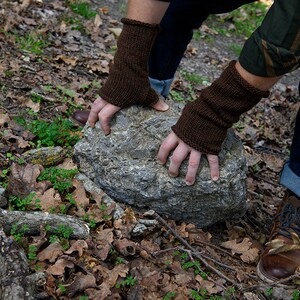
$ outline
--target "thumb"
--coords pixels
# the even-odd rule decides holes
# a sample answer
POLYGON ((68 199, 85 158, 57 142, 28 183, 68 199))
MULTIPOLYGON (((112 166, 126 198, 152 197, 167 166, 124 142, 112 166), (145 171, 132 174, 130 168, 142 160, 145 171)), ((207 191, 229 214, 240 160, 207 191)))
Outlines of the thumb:
POLYGON ((158 102, 154 103, 156 104, 151 105, 155 110, 160 111, 167 111, 169 109, 169 105, 166 103, 160 98, 159 98, 158 102))

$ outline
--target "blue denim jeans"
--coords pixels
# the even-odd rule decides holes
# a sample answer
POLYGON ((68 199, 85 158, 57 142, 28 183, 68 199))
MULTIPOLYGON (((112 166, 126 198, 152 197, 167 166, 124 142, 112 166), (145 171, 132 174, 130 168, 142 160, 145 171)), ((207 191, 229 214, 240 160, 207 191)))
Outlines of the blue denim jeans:
POLYGON ((297 114, 296 121, 293 138, 291 148, 290 154, 290 158, 288 162, 287 161, 282 171, 280 183, 287 188, 300 197, 300 108, 297 114))
POLYGON ((197 0, 172 0, 160 24, 161 26, 161 30, 156 39, 150 54, 149 63, 149 75, 152 86, 155 89, 162 95, 166 97, 167 96, 176 71, 187 47, 193 36, 193 30, 199 28, 209 15, 223 13, 231 11, 244 4, 253 2, 256 0, 232 0, 228 1, 220 0, 203 1, 197 0))

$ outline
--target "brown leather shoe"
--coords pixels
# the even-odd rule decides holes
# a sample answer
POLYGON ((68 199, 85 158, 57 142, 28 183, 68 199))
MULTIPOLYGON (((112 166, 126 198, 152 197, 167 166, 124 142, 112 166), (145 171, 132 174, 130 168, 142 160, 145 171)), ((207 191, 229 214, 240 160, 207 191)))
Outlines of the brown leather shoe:
POLYGON ((84 127, 88 119, 88 118, 90 111, 88 110, 77 110, 79 111, 75 111, 70 117, 70 120, 76 124, 80 126, 84 127))
POLYGON ((263 280, 267 282, 273 282, 290 276, 294 274, 300 265, 300 198, 291 192, 287 191, 281 205, 278 207, 269 241, 257 267, 258 276, 263 280))

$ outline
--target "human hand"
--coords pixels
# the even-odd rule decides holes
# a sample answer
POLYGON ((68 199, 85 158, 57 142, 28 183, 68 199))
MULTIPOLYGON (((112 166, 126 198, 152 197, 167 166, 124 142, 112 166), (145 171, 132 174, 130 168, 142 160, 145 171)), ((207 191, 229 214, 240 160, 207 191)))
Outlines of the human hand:
MULTIPOLYGON (((178 176, 180 167, 182 163, 187 157, 189 155, 188 169, 186 174, 185 179, 187 185, 193 185, 195 181, 201 158, 203 154, 189 146, 176 136, 175 132, 171 132, 168 136, 163 142, 160 147, 157 158, 163 164, 165 164, 170 153, 174 149, 169 168, 169 175, 173 177, 178 176)), ((206 154, 209 164, 210 168, 211 178, 215 181, 219 179, 219 166, 218 155, 206 154)))
MULTIPOLYGON (((109 103, 100 97, 96 99, 92 105, 88 120, 89 125, 93 128, 95 127, 95 123, 99 120, 100 126, 106 136, 110 133, 110 128, 109 124, 110 120, 114 115, 114 114, 120 110, 122 108, 109 103)), ((158 101, 155 104, 151 105, 155 110, 160 111, 165 111, 169 109, 169 107, 160 97, 158 101)))
POLYGON ((100 126, 102 129, 105 135, 107 135, 110 133, 110 129, 109 122, 113 115, 121 109, 121 107, 116 106, 107 102, 100 97, 99 96, 94 102, 91 107, 91 110, 88 118, 88 122, 90 126, 90 127, 94 128, 95 127, 95 123, 99 120, 100 126))

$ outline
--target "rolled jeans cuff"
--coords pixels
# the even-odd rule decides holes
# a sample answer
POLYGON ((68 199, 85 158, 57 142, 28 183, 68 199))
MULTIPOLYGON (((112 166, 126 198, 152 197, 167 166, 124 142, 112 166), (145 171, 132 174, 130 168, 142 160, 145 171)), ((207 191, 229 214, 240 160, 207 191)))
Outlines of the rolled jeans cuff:
POLYGON ((149 77, 150 84, 151 86, 157 93, 166 98, 169 94, 172 82, 173 82, 174 78, 163 80, 159 80, 149 77))
POLYGON ((295 174, 291 169, 289 166, 289 162, 287 162, 284 166, 284 167, 281 174, 280 183, 285 187, 291 191, 299 197, 300 197, 300 177, 295 174))

